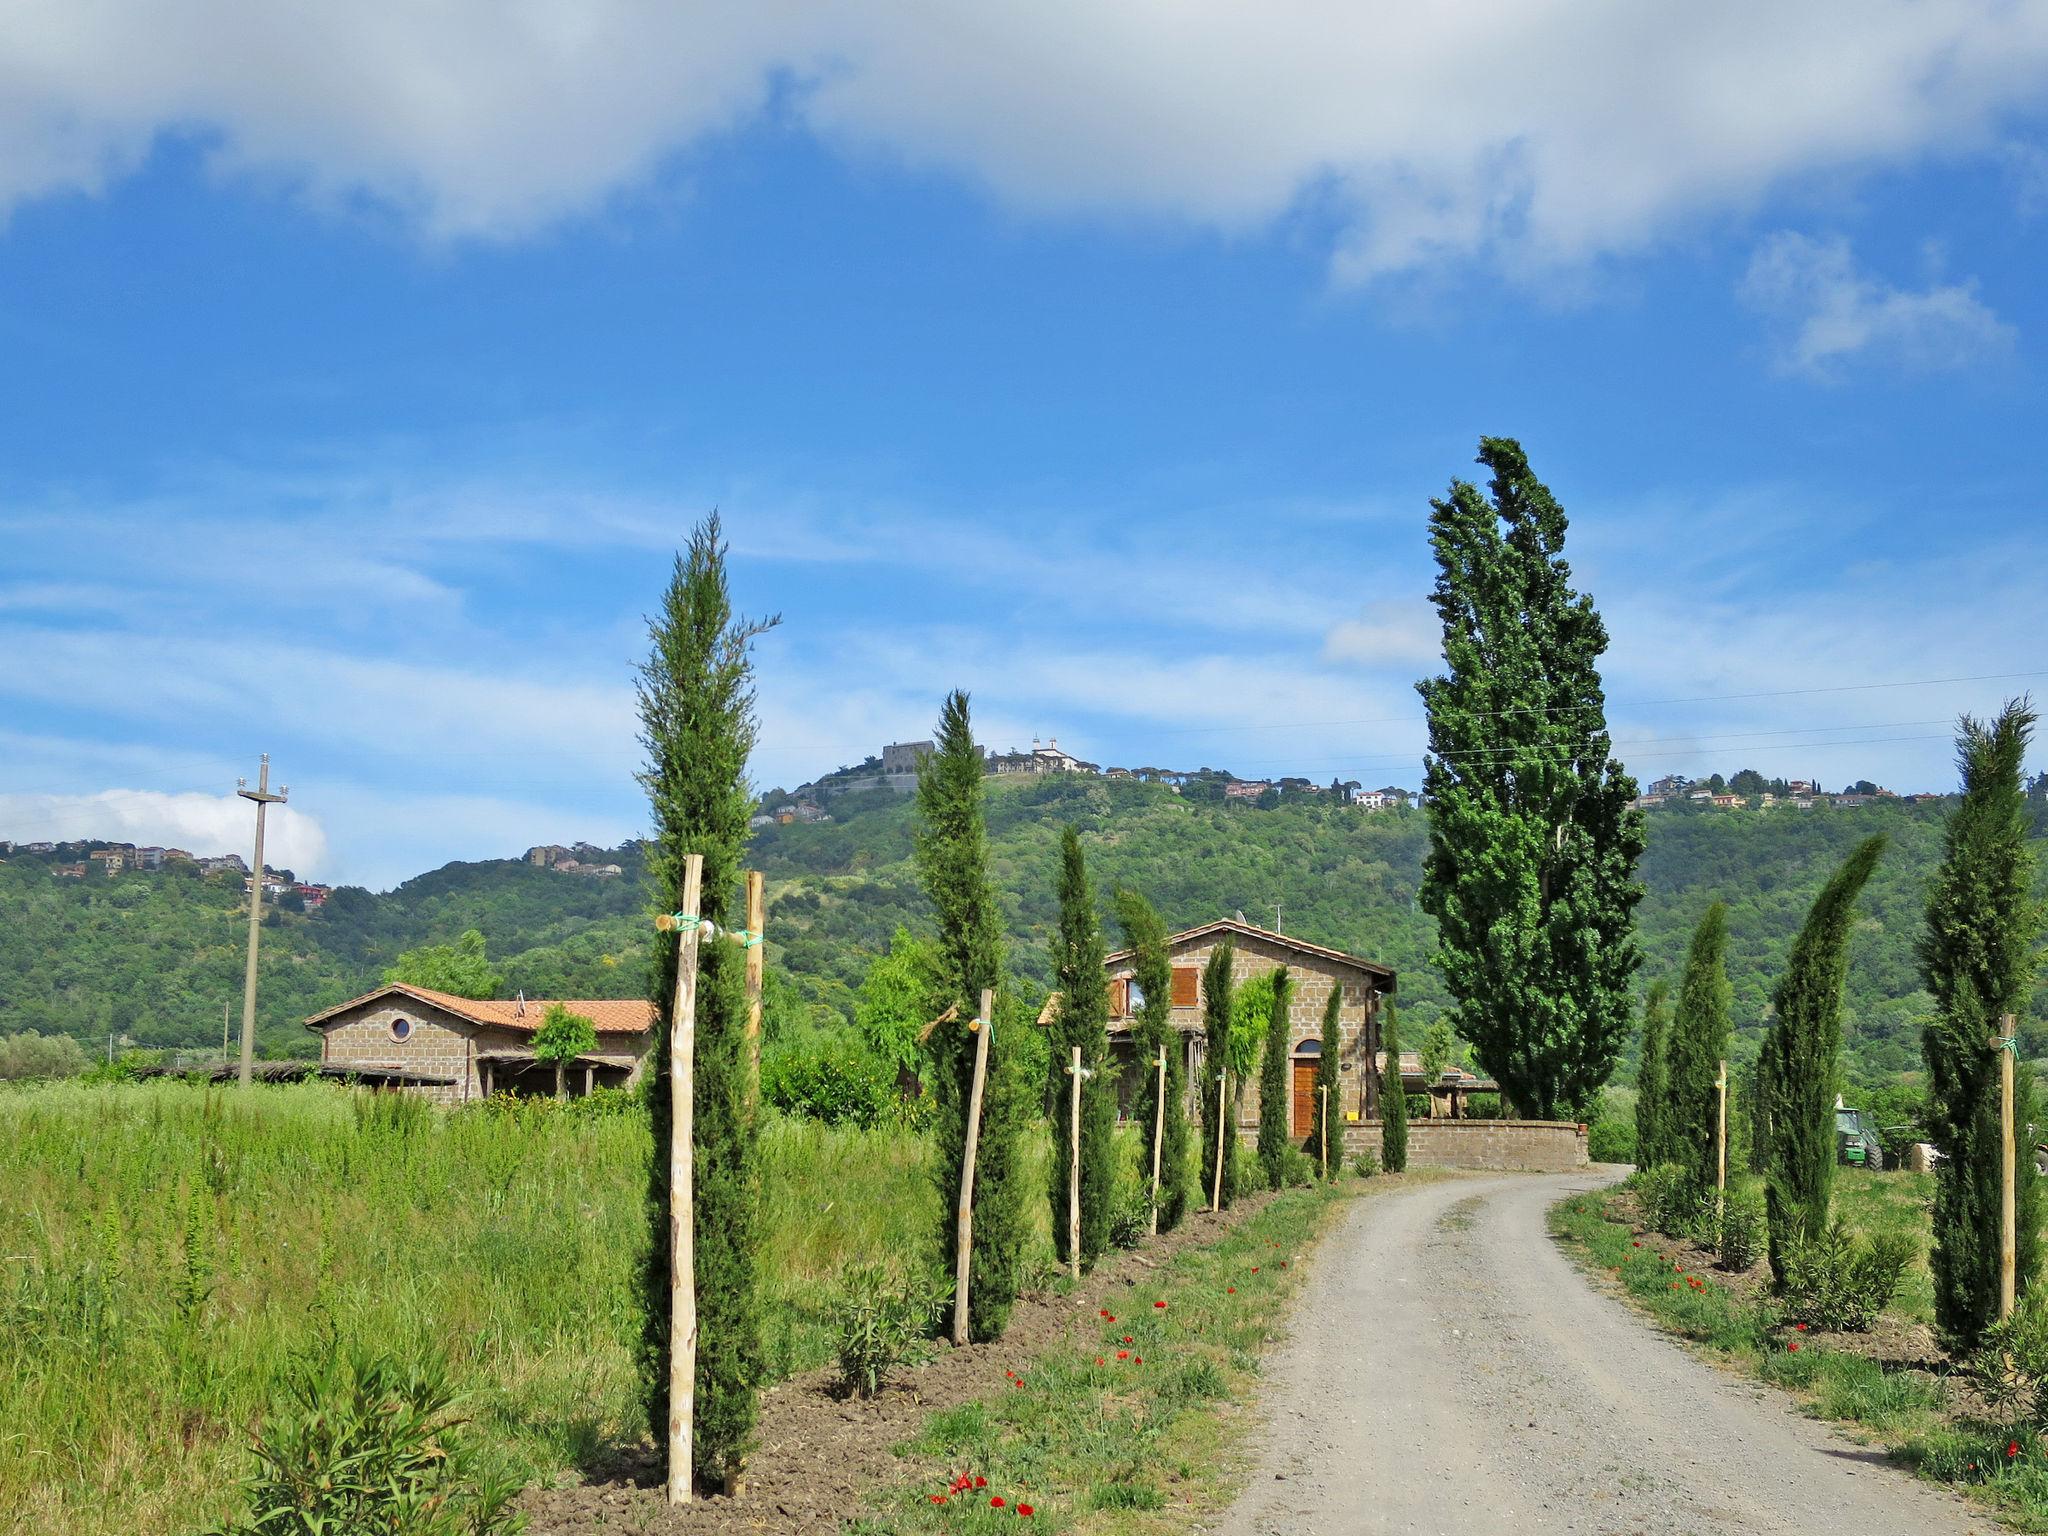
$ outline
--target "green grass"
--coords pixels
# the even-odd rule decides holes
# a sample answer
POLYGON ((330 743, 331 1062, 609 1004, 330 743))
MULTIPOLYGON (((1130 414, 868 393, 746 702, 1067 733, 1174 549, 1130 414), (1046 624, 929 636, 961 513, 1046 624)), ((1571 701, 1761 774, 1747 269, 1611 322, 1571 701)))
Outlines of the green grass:
MULTIPOLYGON (((446 1351, 482 1428, 531 1476, 546 1476, 639 1435, 631 1361, 641 1319, 632 1281, 647 1239, 642 1206, 651 1140, 638 1113, 591 1116, 539 1102, 520 1111, 437 1111, 418 1100, 306 1085, 237 1092, 158 1083, 101 1088, 64 1085, 0 1092, 0 1414, 0 1536, 181 1534, 227 1512, 248 1436, 288 1359, 328 1338, 446 1351)), ((779 1370, 822 1363, 831 1353, 823 1319, 836 1275, 848 1264, 929 1251, 938 1206, 921 1140, 901 1133, 845 1131, 773 1119, 763 1128, 764 1286, 779 1370)))
POLYGON ((1928 1258, 1932 1237, 1933 1174, 1929 1173, 1895 1172, 1876 1173, 1854 1168, 1838 1168, 1834 1190, 1834 1209, 1851 1227, 1862 1233, 1901 1232, 1914 1237, 1920 1247, 1919 1259, 1908 1270, 1892 1311, 1930 1325, 1933 1321, 1933 1290, 1928 1258))

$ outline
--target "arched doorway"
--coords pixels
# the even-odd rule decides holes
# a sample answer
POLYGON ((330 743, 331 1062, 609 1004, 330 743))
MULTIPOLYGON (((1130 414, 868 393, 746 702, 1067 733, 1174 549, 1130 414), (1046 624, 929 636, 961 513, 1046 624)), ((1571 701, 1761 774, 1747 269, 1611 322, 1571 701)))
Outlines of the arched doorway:
POLYGON ((1316 1083, 1322 1047, 1319 1039, 1309 1038, 1298 1043, 1293 1051, 1291 1069, 1292 1103, 1292 1132, 1297 1138, 1312 1135, 1315 1122, 1316 1083))

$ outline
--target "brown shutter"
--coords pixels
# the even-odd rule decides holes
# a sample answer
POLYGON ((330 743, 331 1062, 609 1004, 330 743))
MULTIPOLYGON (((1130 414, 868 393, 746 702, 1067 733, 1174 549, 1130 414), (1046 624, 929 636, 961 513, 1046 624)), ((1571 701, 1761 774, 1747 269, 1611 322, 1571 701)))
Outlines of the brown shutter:
POLYGON ((1129 980, 1121 978, 1108 981, 1109 1007, 1110 1018, 1124 1018, 1128 1012, 1128 998, 1129 980))
POLYGON ((1175 1007, 1193 1007, 1199 1004, 1199 968, 1190 966, 1176 966, 1172 973, 1172 991, 1171 1004, 1175 1007))

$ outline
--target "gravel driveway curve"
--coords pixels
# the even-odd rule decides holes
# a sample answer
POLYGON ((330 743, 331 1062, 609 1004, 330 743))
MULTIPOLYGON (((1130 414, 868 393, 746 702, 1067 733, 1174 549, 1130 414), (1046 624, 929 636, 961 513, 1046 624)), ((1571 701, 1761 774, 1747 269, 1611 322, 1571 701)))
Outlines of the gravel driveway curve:
POLYGON ((1837 1532, 1863 1536, 1989 1536, 2000 1527, 1955 1497, 1925 1486, 1790 1406, 1790 1398, 1712 1368, 1657 1332, 1616 1299, 1598 1293, 1548 1235, 1544 1213, 1559 1197, 1606 1182, 1595 1169, 1582 1174, 1451 1181, 1357 1202, 1321 1246, 1285 1342, 1266 1360, 1260 1459, 1247 1491, 1213 1528, 1227 1536, 1480 1536, 1559 1531, 1624 1536, 1837 1532))

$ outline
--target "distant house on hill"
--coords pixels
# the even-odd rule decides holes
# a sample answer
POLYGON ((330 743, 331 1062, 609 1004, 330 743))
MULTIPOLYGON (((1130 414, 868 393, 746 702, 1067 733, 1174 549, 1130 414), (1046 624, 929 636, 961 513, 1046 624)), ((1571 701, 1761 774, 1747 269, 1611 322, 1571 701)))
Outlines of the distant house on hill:
MULTIPOLYGON (((1227 938, 1235 945, 1234 979, 1239 983, 1286 965, 1292 982, 1289 1027, 1291 1100, 1290 1135, 1307 1136, 1312 1128, 1317 1063, 1324 1048, 1338 1050, 1340 1109, 1346 1118, 1370 1119, 1378 1112, 1378 1077, 1366 1066, 1378 1058, 1380 1009, 1395 990, 1396 973, 1385 965, 1236 920, 1222 919, 1175 934, 1167 941, 1172 973, 1171 1022, 1180 1039, 1193 1114, 1196 1093, 1216 1091, 1203 1063, 1205 1044, 1201 990, 1203 969, 1212 951, 1227 938), (1332 988, 1341 988, 1339 1040, 1328 1043, 1319 1038, 1323 1013, 1332 988)), ((1134 952, 1124 949, 1105 957, 1110 996, 1110 1044, 1117 1072, 1120 1107, 1128 1107, 1149 1064, 1140 1061, 1132 1032, 1143 997, 1134 979, 1134 952)), ((1256 1126, 1258 1119, 1256 1083, 1240 1099, 1243 1127, 1256 1126)))
MULTIPOLYGON (((305 1026, 321 1035, 321 1066, 407 1074, 412 1090, 446 1104, 459 1104, 496 1093, 543 1096, 554 1093, 554 1068, 535 1062, 531 1042, 552 1003, 537 999, 474 1000, 403 984, 390 984, 306 1019, 305 1026)), ((579 1096, 597 1087, 626 1087, 637 1081, 651 1036, 652 1008, 646 1000, 575 1000, 562 1003, 569 1011, 589 1017, 596 1026, 598 1048, 568 1065, 568 1091, 579 1096)))

